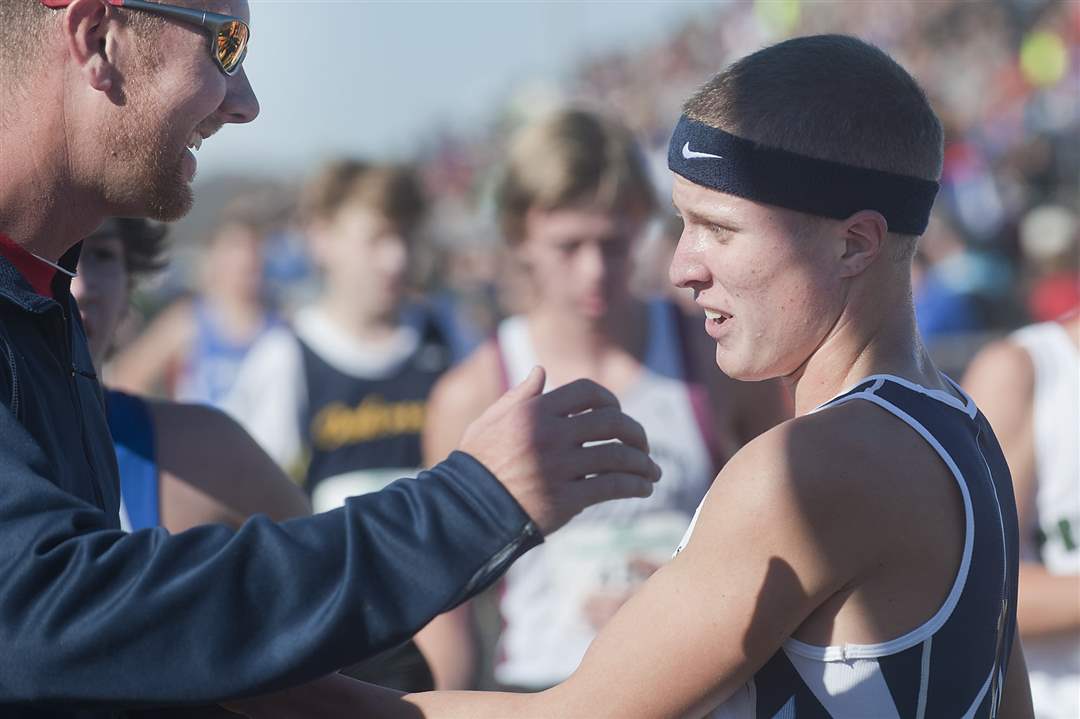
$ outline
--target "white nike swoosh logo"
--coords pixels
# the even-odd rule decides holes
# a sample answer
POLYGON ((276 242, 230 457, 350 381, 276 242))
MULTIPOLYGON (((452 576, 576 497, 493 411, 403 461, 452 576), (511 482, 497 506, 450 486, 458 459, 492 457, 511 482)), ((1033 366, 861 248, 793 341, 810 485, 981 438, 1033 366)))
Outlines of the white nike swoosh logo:
POLYGON ((724 159, 722 156, 718 155, 694 151, 690 149, 689 142, 686 142, 682 149, 682 154, 685 159, 705 158, 724 159))

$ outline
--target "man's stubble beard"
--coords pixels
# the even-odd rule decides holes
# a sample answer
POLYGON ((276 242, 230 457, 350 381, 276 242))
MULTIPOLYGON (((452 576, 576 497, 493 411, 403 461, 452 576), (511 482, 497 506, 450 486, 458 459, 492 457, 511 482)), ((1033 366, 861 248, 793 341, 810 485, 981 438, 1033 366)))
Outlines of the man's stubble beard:
MULTIPOLYGON (((105 141, 110 149, 109 176, 104 189, 107 201, 111 206, 125 208, 126 214, 166 222, 178 220, 191 209, 193 194, 182 167, 186 144, 174 156, 175 130, 168 118, 160 119, 165 112, 155 96, 151 82, 132 81, 126 89, 126 107, 122 108, 119 122, 106 133, 105 141), (156 127, 162 128, 158 134, 153 131, 156 127)), ((151 67, 142 67, 136 75, 145 77, 154 71, 151 67)))

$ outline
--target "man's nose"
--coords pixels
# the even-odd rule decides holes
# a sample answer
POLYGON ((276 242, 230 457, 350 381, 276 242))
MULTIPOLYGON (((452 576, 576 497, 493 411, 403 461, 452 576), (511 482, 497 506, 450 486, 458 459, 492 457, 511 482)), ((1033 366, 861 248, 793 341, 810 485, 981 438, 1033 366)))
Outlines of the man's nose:
POLYGON ((708 282, 710 278, 707 268, 704 263, 700 253, 692 249, 684 231, 678 242, 669 267, 669 281, 677 288, 692 288, 696 285, 700 285, 708 282))
POLYGON ((260 111, 260 105, 246 74, 242 67, 239 72, 228 79, 228 89, 219 111, 223 122, 241 124, 253 121, 258 115, 260 111))

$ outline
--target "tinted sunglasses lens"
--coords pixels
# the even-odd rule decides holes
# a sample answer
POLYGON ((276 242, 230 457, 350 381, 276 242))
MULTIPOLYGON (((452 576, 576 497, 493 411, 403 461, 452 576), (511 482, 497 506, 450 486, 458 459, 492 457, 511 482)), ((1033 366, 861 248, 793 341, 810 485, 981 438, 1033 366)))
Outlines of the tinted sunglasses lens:
POLYGON ((219 28, 216 39, 216 57, 219 63, 226 73, 232 74, 236 72, 245 56, 249 37, 249 27, 241 21, 232 21, 224 24, 219 28))

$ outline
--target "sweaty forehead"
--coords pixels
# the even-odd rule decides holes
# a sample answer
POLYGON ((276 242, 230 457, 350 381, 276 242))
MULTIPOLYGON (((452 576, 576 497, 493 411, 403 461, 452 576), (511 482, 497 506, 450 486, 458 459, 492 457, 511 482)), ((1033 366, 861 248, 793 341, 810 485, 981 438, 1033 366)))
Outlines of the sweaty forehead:
POLYGON ((676 174, 672 194, 672 202, 685 221, 718 224, 730 228, 748 229, 752 228, 759 231, 783 230, 797 227, 801 228, 807 220, 820 219, 792 210, 751 200, 702 186, 676 174))

